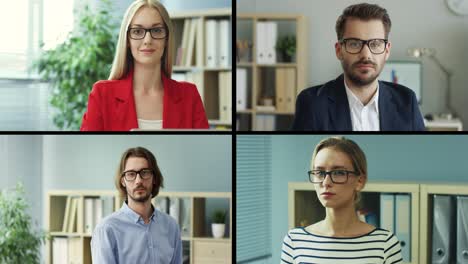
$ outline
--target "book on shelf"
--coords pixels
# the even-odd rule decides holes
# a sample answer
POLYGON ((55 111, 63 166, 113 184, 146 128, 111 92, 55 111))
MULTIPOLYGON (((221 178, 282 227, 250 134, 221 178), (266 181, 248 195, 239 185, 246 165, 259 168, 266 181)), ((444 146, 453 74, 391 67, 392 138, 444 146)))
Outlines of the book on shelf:
POLYGON ((70 208, 68 220, 69 220, 68 225, 67 223, 68 228, 67 232, 70 233, 71 233, 75 232, 76 228, 77 216, 78 198, 71 198, 71 206, 70 208))
POLYGON ((65 209, 63 225, 62 226, 62 232, 67 232, 68 230, 68 225, 71 203, 71 198, 72 197, 68 196, 66 201, 66 205, 65 209))
POLYGON ((184 20, 182 34, 182 39, 180 45, 177 49, 175 61, 175 66, 182 66, 189 67, 194 65, 201 66, 202 64, 202 49, 201 45, 202 41, 202 37, 201 36, 203 28, 202 29, 203 24, 201 18, 188 18, 184 20))

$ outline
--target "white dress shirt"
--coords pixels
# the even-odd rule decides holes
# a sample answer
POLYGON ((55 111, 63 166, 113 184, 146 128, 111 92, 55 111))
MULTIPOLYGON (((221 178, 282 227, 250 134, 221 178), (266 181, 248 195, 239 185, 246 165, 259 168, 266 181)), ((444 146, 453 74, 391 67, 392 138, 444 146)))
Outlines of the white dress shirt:
POLYGON ((345 81, 344 82, 345 88, 349 105, 351 115, 351 119, 353 131, 380 131, 379 112, 378 103, 379 89, 379 85, 377 81, 377 89, 374 95, 368 103, 367 105, 363 105, 359 99, 348 87, 345 81))

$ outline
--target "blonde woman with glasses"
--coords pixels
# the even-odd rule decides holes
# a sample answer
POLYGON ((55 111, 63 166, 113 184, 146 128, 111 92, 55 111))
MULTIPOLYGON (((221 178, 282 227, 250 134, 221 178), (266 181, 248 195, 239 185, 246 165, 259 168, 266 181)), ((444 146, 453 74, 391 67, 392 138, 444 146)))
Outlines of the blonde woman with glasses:
POLYGON ((309 226, 291 229, 283 240, 281 259, 282 264, 302 263, 365 264, 383 264, 402 263, 400 242, 390 231, 375 227, 359 220, 356 210, 356 205, 359 201, 360 193, 367 181, 367 166, 365 154, 354 141, 340 137, 333 137, 322 140, 316 147, 312 156, 311 169, 308 173, 309 179, 314 185, 318 199, 325 208, 326 214, 325 219, 309 226))
POLYGON ((137 128, 155 130, 168 128, 173 129, 181 128, 186 129, 208 128, 208 123, 202 101, 195 85, 184 82, 178 82, 171 79, 172 67, 173 42, 174 36, 173 27, 167 11, 163 5, 157 0, 137 0, 132 3, 124 15, 109 80, 96 82, 89 96, 87 110, 84 115, 81 127, 81 131, 127 131, 137 128))

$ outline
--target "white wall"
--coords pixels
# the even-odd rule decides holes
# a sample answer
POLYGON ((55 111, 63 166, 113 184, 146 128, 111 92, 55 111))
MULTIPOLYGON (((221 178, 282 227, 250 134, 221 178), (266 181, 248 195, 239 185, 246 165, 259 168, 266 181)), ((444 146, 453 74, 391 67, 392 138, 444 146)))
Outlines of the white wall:
MULTIPOLYGON (((408 47, 428 47, 437 49, 437 56, 445 66, 455 71, 452 81, 452 104, 454 109, 463 119, 465 129, 468 129, 468 105, 464 103, 468 96, 467 84, 468 80, 468 16, 463 17, 454 15, 447 7, 443 0, 415 0, 411 1, 399 0, 388 1, 380 0, 368 1, 377 4, 387 9, 393 24, 389 38, 392 44, 390 60, 412 60, 405 54, 408 47)), ((338 17, 348 5, 364 2, 360 0, 343 0, 339 1, 319 0, 312 1, 308 0, 237 0, 237 12, 287 13, 302 14, 306 17, 308 40, 308 62, 307 82, 308 86, 318 85, 334 78, 342 72, 341 66, 335 55, 334 46, 336 39, 335 24, 338 17)), ((445 76, 433 62, 427 59, 423 59, 423 95, 421 109, 423 115, 428 113, 441 112, 445 110, 445 95, 446 81, 445 76)))

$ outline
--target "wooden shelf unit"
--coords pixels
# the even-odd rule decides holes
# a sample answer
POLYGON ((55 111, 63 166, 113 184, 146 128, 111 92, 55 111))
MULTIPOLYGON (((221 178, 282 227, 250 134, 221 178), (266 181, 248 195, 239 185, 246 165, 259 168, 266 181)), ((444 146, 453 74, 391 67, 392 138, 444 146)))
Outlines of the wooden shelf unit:
MULTIPOLYGON (((206 49, 205 36, 205 21, 208 19, 225 19, 232 21, 232 8, 217 8, 212 9, 189 11, 169 13, 174 26, 174 47, 172 55, 173 59, 173 73, 192 73, 199 74, 199 85, 197 85, 201 94, 205 110, 211 129, 232 129, 232 120, 225 119, 220 119, 219 100, 219 92, 218 77, 220 73, 227 72, 232 72, 232 67, 207 67, 205 60, 206 49), (199 18, 203 26, 203 30, 199 34, 201 41, 196 41, 194 49, 194 57, 202 57, 203 63, 195 61, 195 64, 190 66, 179 66, 175 65, 178 46, 181 46, 184 23, 184 19, 199 18), (202 47, 196 47, 199 42, 202 47)), ((228 53, 232 58, 232 51, 228 53)), ((230 38, 229 43, 232 42, 230 38)))
MULTIPOLYGON (((366 184, 365 189, 361 192, 363 203, 373 208, 377 207, 380 201, 376 198, 381 193, 403 193, 410 194, 411 198, 411 261, 406 264, 412 264, 427 263, 419 261, 419 248, 420 202, 420 188, 419 184, 413 183, 395 183, 379 182, 373 183, 371 182, 366 184)), ((317 197, 313 184, 309 182, 290 182, 288 185, 288 217, 289 215, 288 226, 289 229, 300 226, 300 222, 304 219, 312 220, 306 224, 307 226, 323 219, 325 215, 325 210, 317 197)))
MULTIPOLYGON (((159 195, 151 200, 154 206, 157 199, 166 198, 180 198, 188 203, 190 213, 189 218, 189 232, 184 232, 181 227, 181 237, 184 247, 187 243, 189 247, 184 249, 190 251, 189 263, 197 264, 208 263, 222 263, 231 264, 232 248, 232 194, 229 192, 160 192, 159 195), (229 205, 229 210, 226 216, 226 225, 225 237, 217 239, 212 237, 211 230, 206 221, 207 217, 206 213, 207 209, 206 203, 214 199, 222 200, 229 205)), ((51 238, 60 237, 72 238, 79 243, 80 247, 74 250, 80 256, 74 259, 74 264, 92 264, 90 243, 92 235, 84 232, 84 198, 89 197, 94 197, 109 196, 114 198, 114 211, 119 210, 124 200, 119 196, 118 192, 105 190, 101 191, 95 190, 56 190, 47 192, 46 219, 47 228, 50 233, 51 238), (62 226, 64 218, 67 197, 75 197, 79 198, 77 214, 77 227, 76 232, 62 232, 62 226)), ((46 263, 52 264, 52 241, 46 241, 46 263)))
POLYGON ((431 254, 432 232, 432 225, 433 219, 432 210, 433 206, 431 196, 436 194, 441 195, 461 195, 468 196, 468 186, 466 183, 456 184, 421 184, 421 188, 420 219, 421 217, 419 237, 420 243, 420 263, 431 263, 431 254))
MULTIPOLYGON (((239 23, 246 22, 252 29, 249 29, 252 33, 249 40, 252 42, 251 61, 237 61, 236 68, 246 68, 248 73, 247 82, 247 110, 241 110, 236 112, 236 117, 239 117, 239 114, 248 114, 252 117, 248 119, 251 124, 243 124, 239 127, 248 127, 251 130, 258 130, 257 125, 257 115, 273 115, 276 120, 278 115, 288 116, 291 121, 294 114, 294 110, 286 111, 276 111, 268 112, 255 110, 259 100, 259 96, 262 89, 262 80, 261 76, 263 71, 267 69, 271 70, 291 68, 295 70, 295 79, 296 83, 291 87, 296 97, 302 89, 306 88, 307 58, 307 38, 305 17, 301 15, 271 14, 243 13, 237 15, 237 30, 240 31, 239 23), (277 62, 273 64, 258 64, 256 60, 256 37, 257 35, 256 30, 258 21, 292 22, 295 26, 296 46, 295 62, 277 62)), ((295 96, 291 102, 292 106, 291 109, 294 109, 295 101, 295 96)), ((285 130, 290 128, 289 127, 279 127, 280 130, 285 130)), ((278 36, 282 35, 278 29, 278 36)), ((245 129, 239 128, 236 130, 243 130, 245 129)))

